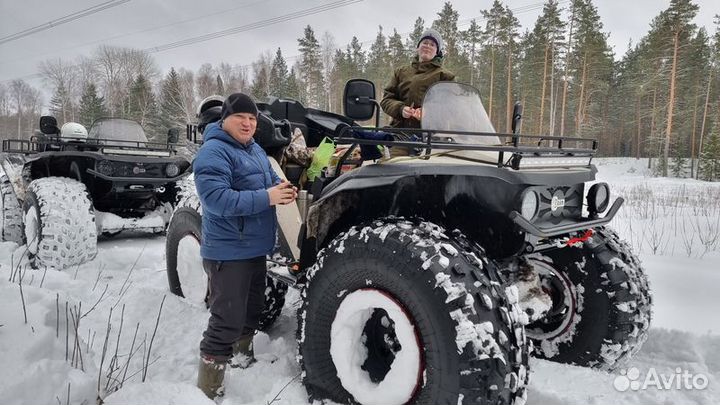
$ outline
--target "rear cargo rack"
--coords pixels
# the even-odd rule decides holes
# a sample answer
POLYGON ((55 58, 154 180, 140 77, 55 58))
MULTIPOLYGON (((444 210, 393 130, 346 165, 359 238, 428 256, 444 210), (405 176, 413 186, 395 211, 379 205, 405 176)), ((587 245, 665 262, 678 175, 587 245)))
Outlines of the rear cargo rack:
POLYGON ((479 132, 406 128, 380 128, 354 127, 347 126, 340 129, 338 136, 335 140, 337 144, 348 144, 352 145, 338 163, 338 171, 357 145, 380 145, 392 147, 405 147, 420 151, 418 158, 429 158, 434 150, 451 151, 481 151, 498 152, 497 166, 518 170, 524 167, 537 167, 590 166, 592 159, 597 151, 598 143, 596 139, 572 137, 479 132), (446 135, 457 135, 477 137, 480 142, 483 138, 498 137, 505 143, 500 144, 488 144, 456 142, 446 135), (380 137, 386 133, 395 139, 397 135, 413 140, 391 140, 363 139, 370 133, 376 134, 371 136, 380 137), (547 164, 541 164, 544 159, 547 164))

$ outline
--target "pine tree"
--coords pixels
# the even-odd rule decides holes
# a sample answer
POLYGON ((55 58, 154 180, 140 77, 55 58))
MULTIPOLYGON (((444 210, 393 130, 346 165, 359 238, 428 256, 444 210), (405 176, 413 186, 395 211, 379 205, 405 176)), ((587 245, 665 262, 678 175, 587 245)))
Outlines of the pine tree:
POLYGON ((256 100, 263 100, 267 98, 271 93, 269 93, 269 73, 266 66, 261 62, 254 62, 253 65, 254 76, 250 91, 252 97, 256 100))
POLYGON ((383 32, 382 26, 379 26, 378 32, 369 52, 367 65, 365 75, 367 79, 375 83, 376 92, 380 93, 382 88, 387 84, 391 76, 392 72, 388 72, 388 50, 383 32))
POLYGON ((486 22, 485 28, 482 32, 482 36, 485 45, 480 58, 489 66, 485 69, 487 75, 484 86, 487 90, 486 103, 486 108, 489 118, 492 120, 494 116, 494 104, 496 84, 496 56, 500 42, 500 29, 504 13, 504 9, 501 3, 497 0, 495 0, 490 10, 485 10, 481 11, 482 15, 486 22))
POLYGON ((479 56, 483 38, 483 33, 481 28, 475 19, 472 19, 470 25, 467 30, 461 33, 462 42, 465 54, 467 54, 470 65, 469 85, 476 85, 476 78, 478 74, 478 63, 481 59, 479 56))
POLYGON ((570 127, 571 120, 565 118, 568 113, 576 115, 573 125, 575 133, 579 135, 599 137, 603 131, 603 109, 607 104, 607 99, 614 69, 611 51, 607 41, 607 34, 602 32, 603 27, 597 10, 590 0, 574 0, 571 5, 571 16, 572 36, 568 33, 570 51, 567 57, 563 85, 563 98, 561 102, 560 132, 564 135, 570 127))
POLYGON ((406 47, 408 55, 411 57, 416 54, 416 49, 422 35, 425 30, 425 21, 421 17, 417 17, 417 19, 415 20, 413 28, 408 37, 406 41, 406 47))
MULTIPOLYGON (((708 72, 701 125, 700 131, 699 150, 699 155, 702 154, 705 130, 709 125, 709 111, 714 100, 720 100, 720 14, 717 14, 714 21, 716 28, 710 48, 710 56, 708 72)), ((720 102, 715 106, 718 112, 717 118, 720 120, 720 102)), ((698 174, 696 170, 696 178, 698 174)))
POLYGON ((127 105, 127 118, 137 121, 141 126, 147 130, 151 129, 152 125, 151 122, 156 118, 155 116, 157 107, 155 97, 153 93, 150 81, 146 79, 144 75, 140 74, 133 82, 129 90, 127 105))
POLYGON ((201 100, 211 95, 216 94, 216 83, 213 74, 214 70, 211 64, 206 63, 201 66, 196 75, 195 88, 196 86, 196 93, 201 100))
POLYGON ((288 71, 286 62, 282 55, 281 49, 278 47, 275 58, 273 61, 269 77, 269 84, 268 82, 269 93, 277 97, 285 96, 288 92, 287 84, 288 78, 288 71))
POLYGON ((457 56, 458 52, 459 33, 458 26, 459 12, 454 9, 451 2, 445 2, 441 11, 437 13, 437 19, 433 21, 432 28, 438 31, 442 37, 445 44, 445 57, 449 60, 457 56))
POLYGON ((404 45, 402 39, 402 37, 395 28, 393 31, 393 35, 388 38, 388 48, 389 56, 388 61, 391 69, 394 70, 402 66, 407 64, 409 59, 407 50, 404 45))
POLYGON ((443 52, 444 58, 444 66, 456 75, 456 80, 460 82, 468 82, 470 75, 470 63, 465 54, 461 50, 459 46, 460 42, 460 34, 458 28, 459 13, 453 7, 451 2, 445 2, 441 11, 437 15, 437 19, 433 21, 432 27, 438 31, 441 35, 445 44, 443 52))
POLYGON ((701 130, 703 114, 703 104, 705 93, 706 82, 711 73, 711 64, 712 50, 709 36, 704 28, 700 28, 690 44, 692 49, 685 59, 683 68, 686 87, 686 91, 681 96, 681 102, 688 107, 679 111, 681 117, 680 120, 679 137, 675 142, 689 145, 689 149, 685 149, 690 160, 690 174, 694 173, 695 160, 698 141, 698 134, 701 130))
POLYGON ((182 91, 178 73, 173 67, 162 82, 158 106, 159 106, 157 120, 151 124, 155 138, 159 140, 164 140, 168 130, 172 128, 184 127, 187 120, 183 103, 182 91))
POLYGON ((54 116, 62 123, 72 121, 72 106, 68 92, 64 85, 60 84, 56 89, 50 101, 49 109, 53 116, 54 116))
POLYGON ((287 88, 286 96, 284 97, 290 98, 296 100, 302 100, 301 91, 301 86, 297 79, 297 75, 294 66, 288 75, 286 84, 287 88))
POLYGON ((550 0, 544 5, 542 14, 538 17, 532 32, 525 34, 524 43, 521 47, 526 50, 522 63, 522 97, 532 101, 525 106, 524 126, 531 126, 533 132, 540 133, 546 133, 554 127, 555 85, 558 70, 557 56, 563 43, 563 32, 564 24, 561 18, 558 0, 550 0))
POLYGON ((687 164, 686 153, 686 149, 683 144, 675 144, 673 150, 674 148, 674 154, 672 158, 670 166, 672 175, 677 178, 684 177, 687 164))
POLYGON ((367 59, 365 53, 362 49, 362 47, 358 39, 354 35, 347 50, 348 63, 350 68, 349 73, 350 77, 353 78, 361 77, 365 75, 367 59))
POLYGON ((216 94, 223 95, 225 95, 225 86, 223 81, 221 75, 218 74, 216 77, 216 86, 215 90, 216 94))
POLYGON ((89 83, 84 89, 80 100, 79 111, 79 122, 87 128, 89 129, 95 120, 110 115, 104 105, 104 99, 98 96, 95 85, 93 83, 89 83))
POLYGON ((324 83, 322 73, 322 66, 320 45, 315 36, 313 29, 308 24, 304 31, 304 36, 298 40, 299 48, 302 58, 300 64, 301 68, 300 72, 301 78, 304 83, 306 97, 304 101, 307 106, 316 108, 321 107, 321 102, 325 99, 324 94, 324 83))
POLYGON ((502 47, 500 50, 500 56, 504 63, 505 88, 504 88, 506 99, 504 116, 506 117, 506 132, 510 133, 511 129, 515 96, 513 85, 516 74, 516 65, 520 58, 520 49, 518 45, 520 22, 514 15, 507 5, 504 10, 504 14, 500 21, 499 37, 502 47))
MULTIPOLYGON (((674 112, 676 97, 678 54, 679 50, 687 41, 687 36, 692 34, 695 26, 689 22, 694 18, 698 10, 698 6, 692 3, 691 0, 671 0, 670 6, 664 13, 664 25, 667 30, 672 36, 672 62, 669 80, 670 85, 668 99, 669 101, 667 115, 664 148, 663 157, 666 162, 669 156, 670 144, 672 140, 674 112)), ((663 171, 663 176, 667 176, 667 166, 663 171)))
POLYGON ((699 170, 701 179, 708 181, 720 181, 720 124, 716 121, 704 147, 700 159, 700 165, 699 170))

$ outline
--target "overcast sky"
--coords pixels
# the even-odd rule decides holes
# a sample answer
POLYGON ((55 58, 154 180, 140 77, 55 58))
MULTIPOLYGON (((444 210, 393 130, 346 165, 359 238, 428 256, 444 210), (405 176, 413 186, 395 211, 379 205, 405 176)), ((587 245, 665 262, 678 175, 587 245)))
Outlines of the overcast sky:
MULTIPOLYGON (((73 62, 78 55, 90 55, 98 45, 104 44, 150 50, 180 41, 237 27, 246 27, 242 32, 168 50, 152 53, 161 71, 166 72, 172 66, 195 70, 204 62, 216 64, 222 61, 242 65, 249 64, 264 51, 280 48, 291 66, 297 53, 297 41, 306 25, 311 24, 319 39, 326 31, 331 33, 338 46, 344 46, 356 35, 367 50, 381 24, 388 35, 394 27, 404 36, 410 31, 416 18, 420 15, 429 25, 443 6, 443 1, 417 0, 165 0, 122 0, 116 2, 105 0, 0 0, 0 83, 21 77, 39 88, 43 83, 36 77, 38 62, 57 57, 73 62), (106 3, 107 9, 8 42, 8 37, 74 13, 106 3), (281 18, 287 21, 250 30, 253 24, 281 18), (323 7, 337 7, 311 14, 323 7)), ((594 0, 618 59, 625 51, 629 40, 637 41, 647 32, 651 19, 668 6, 670 0, 594 0)), ((505 0, 505 4, 514 10, 524 29, 531 29, 542 8, 541 0, 505 0)), ((472 18, 480 17, 480 10, 489 8, 492 0, 456 0, 451 2, 460 15, 460 29, 465 29, 472 18)), ((720 13, 720 0, 694 0, 701 8, 694 22, 710 31, 714 32, 713 15, 720 13)), ((561 5, 567 6, 569 0, 561 1, 561 5)))

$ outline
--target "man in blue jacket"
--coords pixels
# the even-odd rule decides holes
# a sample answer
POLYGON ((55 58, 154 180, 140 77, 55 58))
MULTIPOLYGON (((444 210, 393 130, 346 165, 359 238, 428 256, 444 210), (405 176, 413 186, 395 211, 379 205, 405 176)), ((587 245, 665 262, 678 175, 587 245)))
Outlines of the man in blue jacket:
POLYGON ((193 163, 196 188, 203 207, 201 252, 204 268, 208 275, 210 318, 200 346, 201 357, 198 375, 198 386, 210 399, 222 394, 225 369, 233 357, 247 367, 252 359, 252 338, 263 310, 266 270, 266 256, 274 249, 277 226, 274 205, 291 203, 297 196, 296 190, 288 181, 282 181, 272 169, 266 154, 253 139, 257 125, 257 107, 249 96, 238 92, 229 96, 222 105, 221 120, 206 127, 204 134, 204 143, 193 163))

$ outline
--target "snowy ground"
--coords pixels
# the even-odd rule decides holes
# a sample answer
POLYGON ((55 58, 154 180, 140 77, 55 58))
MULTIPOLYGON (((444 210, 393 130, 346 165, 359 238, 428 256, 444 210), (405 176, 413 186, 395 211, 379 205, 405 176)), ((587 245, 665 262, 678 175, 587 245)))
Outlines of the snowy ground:
MULTIPOLYGON (((4 404, 94 404, 99 391, 106 404, 211 404, 195 386, 198 344, 208 316, 205 309, 169 293, 164 268, 164 238, 122 234, 120 238, 101 240, 96 260, 67 271, 14 271, 25 247, 0 242, 0 402, 4 404)), ((528 404, 720 404, 720 296, 715 289, 720 283, 720 185, 686 180, 657 179, 646 176, 646 161, 609 159, 599 160, 600 180, 609 182, 615 195, 624 195, 628 201, 613 225, 639 252, 654 290, 655 314, 649 340, 628 367, 627 377, 620 373, 611 374, 533 359, 528 404), (697 382, 693 389, 683 387, 683 375, 693 375, 685 380, 697 382), (659 377, 643 388, 647 375, 659 377), (670 389, 660 389, 664 379, 670 389)), ((260 362, 247 370, 229 370, 224 405, 249 404, 307 404, 306 392, 299 381, 299 368, 295 360, 295 309, 299 294, 291 291, 281 318, 269 332, 257 335, 256 348, 260 362)))

